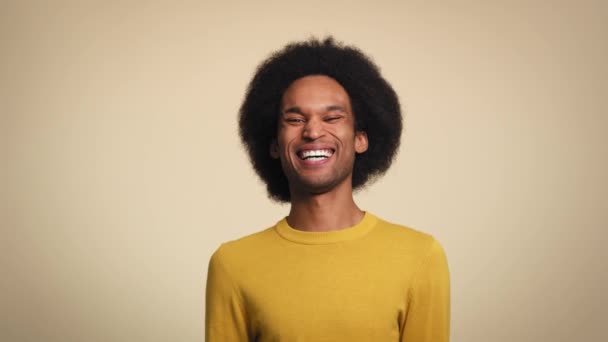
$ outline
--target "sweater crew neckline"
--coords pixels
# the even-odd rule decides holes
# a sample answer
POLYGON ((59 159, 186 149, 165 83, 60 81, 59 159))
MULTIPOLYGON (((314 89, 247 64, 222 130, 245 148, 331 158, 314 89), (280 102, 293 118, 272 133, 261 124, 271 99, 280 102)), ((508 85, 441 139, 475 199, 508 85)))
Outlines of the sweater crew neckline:
POLYGON ((333 231, 321 232, 312 232, 299 230, 292 227, 289 224, 286 217, 281 220, 276 224, 275 229, 280 236, 290 241, 303 244, 328 244, 346 241, 361 238, 372 230, 378 221, 377 217, 366 211, 363 218, 360 222, 353 226, 333 231))

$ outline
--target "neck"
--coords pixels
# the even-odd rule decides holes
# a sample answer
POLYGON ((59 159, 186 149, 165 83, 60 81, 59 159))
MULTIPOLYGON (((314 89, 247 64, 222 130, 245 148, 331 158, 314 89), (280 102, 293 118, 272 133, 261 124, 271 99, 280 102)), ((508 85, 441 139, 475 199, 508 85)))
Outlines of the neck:
POLYGON ((352 189, 347 189, 350 191, 332 191, 321 194, 312 194, 301 196, 292 196, 290 213, 287 219, 290 226, 296 229, 304 231, 332 231, 350 227, 355 225, 363 219, 364 212, 360 210, 354 201, 352 194, 352 189))

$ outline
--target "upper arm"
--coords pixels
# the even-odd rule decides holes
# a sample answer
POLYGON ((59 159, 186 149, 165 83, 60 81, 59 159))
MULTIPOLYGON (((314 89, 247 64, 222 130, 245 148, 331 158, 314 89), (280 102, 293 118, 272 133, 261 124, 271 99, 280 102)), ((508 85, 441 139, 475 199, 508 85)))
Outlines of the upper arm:
POLYGON ((450 278, 447 260, 444 250, 434 238, 412 281, 408 294, 408 306, 401 337, 401 341, 414 342, 448 342, 450 334, 450 278))
POLYGON ((242 298, 232 276, 228 270, 222 255, 222 246, 212 255, 209 263, 206 288, 205 329, 206 342, 221 341, 248 341, 247 319, 242 298))

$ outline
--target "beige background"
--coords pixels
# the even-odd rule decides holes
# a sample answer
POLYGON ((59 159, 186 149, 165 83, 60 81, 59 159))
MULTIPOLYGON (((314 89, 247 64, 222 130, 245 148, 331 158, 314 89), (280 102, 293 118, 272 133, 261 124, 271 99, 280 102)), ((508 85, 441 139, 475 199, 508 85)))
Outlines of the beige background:
POLYGON ((362 207, 380 216, 435 235, 448 252, 452 278, 452 341, 608 341, 606 308, 608 201, 608 112, 608 7, 605 1, 408 2, 384 1, 241 2, 73 1, 15 1, 0 1, 1 81, 1 136, 0 341, 203 341, 204 287, 208 258, 221 242, 263 229, 285 215, 289 207, 271 203, 249 166, 237 137, 236 112, 255 67, 269 53, 289 41, 331 33, 339 39, 359 46, 375 59, 400 96, 406 113, 406 131, 398 160, 385 177, 356 197, 362 207))

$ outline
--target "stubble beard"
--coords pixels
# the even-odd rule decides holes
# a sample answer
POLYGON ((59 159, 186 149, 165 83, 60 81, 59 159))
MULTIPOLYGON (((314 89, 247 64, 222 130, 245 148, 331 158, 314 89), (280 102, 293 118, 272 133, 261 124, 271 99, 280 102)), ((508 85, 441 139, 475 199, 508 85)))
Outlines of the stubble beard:
POLYGON ((303 176, 291 169, 291 174, 287 175, 290 191, 292 195, 318 195, 330 192, 345 182, 352 182, 352 178, 353 165, 347 168, 345 168, 332 170, 326 174, 315 176, 303 176))

